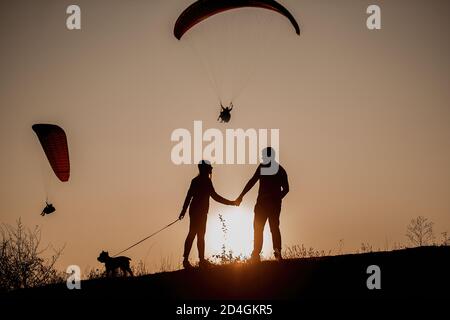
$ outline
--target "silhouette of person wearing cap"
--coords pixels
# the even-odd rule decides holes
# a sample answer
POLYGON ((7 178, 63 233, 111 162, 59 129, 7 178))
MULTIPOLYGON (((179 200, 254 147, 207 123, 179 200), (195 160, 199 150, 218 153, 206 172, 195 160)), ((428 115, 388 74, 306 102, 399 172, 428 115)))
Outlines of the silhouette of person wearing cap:
POLYGON ((216 201, 228 205, 237 205, 236 201, 231 201, 224 198, 217 194, 214 188, 211 180, 212 168, 211 164, 207 160, 202 160, 198 165, 199 175, 192 179, 183 207, 179 216, 180 221, 184 216, 189 205, 189 211, 190 223, 189 230, 184 247, 184 254, 183 267, 188 268, 192 267, 188 259, 194 239, 197 235, 197 245, 200 263, 200 266, 208 266, 210 263, 204 258, 205 244, 205 239, 207 216, 209 208, 209 198, 211 197, 216 201))
POLYGON ((240 195, 235 201, 239 205, 247 192, 259 181, 259 189, 256 204, 254 210, 254 247, 251 258, 251 262, 259 262, 263 243, 263 233, 266 222, 268 219, 271 232, 274 252, 275 257, 278 261, 282 261, 281 248, 281 235, 279 227, 279 223, 282 200, 289 191, 288 177, 284 168, 275 161, 275 150, 269 146, 262 151, 262 164, 259 165, 254 175, 248 182, 240 195), (274 168, 278 168, 270 172, 274 168))

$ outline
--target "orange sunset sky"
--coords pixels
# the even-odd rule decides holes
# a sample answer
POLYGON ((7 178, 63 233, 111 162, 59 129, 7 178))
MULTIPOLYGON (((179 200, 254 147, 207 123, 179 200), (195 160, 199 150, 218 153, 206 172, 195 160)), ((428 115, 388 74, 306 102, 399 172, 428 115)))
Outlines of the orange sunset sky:
MULTIPOLYGON (((115 253, 177 219, 191 179, 198 173, 194 165, 174 165, 170 158, 172 148, 171 133, 178 128, 193 130, 193 121, 201 120, 205 129, 280 129, 280 161, 288 173, 291 190, 283 202, 281 225, 284 246, 300 244, 338 253, 341 238, 344 252, 356 251, 364 241, 376 249, 392 249, 395 244, 407 244, 405 229, 411 218, 424 215, 434 222, 436 236, 450 229, 450 42, 448 38, 450 1, 281 0, 301 24, 302 34, 298 38, 288 20, 275 13, 263 13, 268 38, 264 40, 265 50, 255 50, 255 41, 246 41, 239 31, 254 27, 249 10, 230 12, 205 21, 184 40, 177 41, 172 34, 175 19, 193 0, 77 1, 82 11, 82 30, 70 31, 66 28, 66 7, 73 2, 64 0, 16 1, 1 1, 0 8, 0 201, 0 223, 13 224, 20 218, 27 227, 41 226, 43 243, 66 248, 57 266, 62 270, 70 264, 78 264, 82 270, 101 267, 96 258, 103 249, 115 253), (187 43, 199 33, 221 40, 231 31, 224 27, 231 19, 236 37, 229 60, 220 62, 220 47, 210 46, 214 73, 223 70, 236 79, 242 80, 241 69, 248 67, 250 78, 237 98, 230 123, 221 125, 216 121, 219 109, 217 96, 201 56, 187 43), (55 177, 31 128, 33 123, 52 123, 60 125, 67 132, 71 162, 71 179, 63 184, 55 177), (371 31, 366 28, 366 7, 376 3, 382 8, 382 30, 371 31), (39 216, 47 194, 58 211, 45 217, 39 216)), ((252 248, 252 213, 257 191, 255 187, 238 208, 211 202, 206 240, 206 250, 208 257, 219 252, 224 241, 218 214, 225 218, 228 230, 226 245, 237 254, 249 255, 252 248)), ((188 218, 125 253, 136 262, 142 259, 150 270, 157 270, 163 261, 176 268, 182 259, 183 243, 188 230, 188 218)), ((236 199, 257 165, 215 165, 212 179, 217 192, 224 197, 236 199)), ((271 256, 270 233, 266 225, 264 255, 271 256)))

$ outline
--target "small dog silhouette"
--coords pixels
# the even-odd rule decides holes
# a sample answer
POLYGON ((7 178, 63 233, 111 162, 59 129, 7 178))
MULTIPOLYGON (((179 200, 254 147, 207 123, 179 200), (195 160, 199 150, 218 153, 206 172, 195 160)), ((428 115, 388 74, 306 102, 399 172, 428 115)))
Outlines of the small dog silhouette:
POLYGON ((117 257, 110 257, 108 253, 109 252, 102 251, 98 258, 97 259, 98 261, 105 264, 105 268, 106 270, 105 272, 107 276, 112 276, 112 277, 116 276, 116 270, 120 268, 123 274, 123 276, 127 276, 127 272, 132 276, 133 276, 133 272, 130 268, 129 262, 131 259, 127 257, 123 256, 117 257))

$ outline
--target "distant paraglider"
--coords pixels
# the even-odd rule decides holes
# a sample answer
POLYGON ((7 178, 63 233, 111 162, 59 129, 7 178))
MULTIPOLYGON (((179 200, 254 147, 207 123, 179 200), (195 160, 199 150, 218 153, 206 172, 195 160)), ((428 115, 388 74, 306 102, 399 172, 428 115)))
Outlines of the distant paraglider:
POLYGON ((42 211, 41 216, 45 216, 46 214, 50 214, 54 212, 56 210, 54 206, 53 205, 53 204, 46 202, 46 206, 42 211))
POLYGON ((276 23, 281 23, 287 18, 296 34, 300 36, 300 26, 289 10, 275 0, 197 0, 189 6, 180 14, 175 23, 173 33, 175 38, 182 41, 192 47, 195 53, 203 63, 211 85, 221 106, 220 114, 218 120, 222 123, 228 123, 231 119, 231 112, 233 104, 253 77, 254 71, 260 68, 268 58, 264 59, 258 58, 268 52, 267 48, 271 32, 277 30, 276 23))
POLYGON ((231 102, 229 107, 224 107, 221 103, 221 110, 218 118, 217 121, 219 121, 222 123, 227 123, 230 121, 231 117, 231 112, 233 108, 233 103, 231 102))
MULTIPOLYGON (((35 124, 31 127, 36 134, 53 171, 60 181, 65 182, 69 180, 70 174, 70 167, 69 154, 66 134, 62 128, 56 125, 50 124, 35 124)), ((46 201, 46 205, 41 214, 43 216, 52 213, 56 210, 54 206, 46 201)))

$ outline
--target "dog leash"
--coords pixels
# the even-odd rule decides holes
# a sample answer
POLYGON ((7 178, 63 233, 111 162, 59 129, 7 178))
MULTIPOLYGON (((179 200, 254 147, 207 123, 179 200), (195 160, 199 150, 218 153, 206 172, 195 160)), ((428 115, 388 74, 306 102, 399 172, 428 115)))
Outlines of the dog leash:
POLYGON ((113 257, 115 257, 134 247, 148 239, 162 231, 168 228, 180 220, 181 219, 178 219, 176 220, 164 227, 148 236, 141 240, 135 243, 127 248, 112 256, 113 257))

